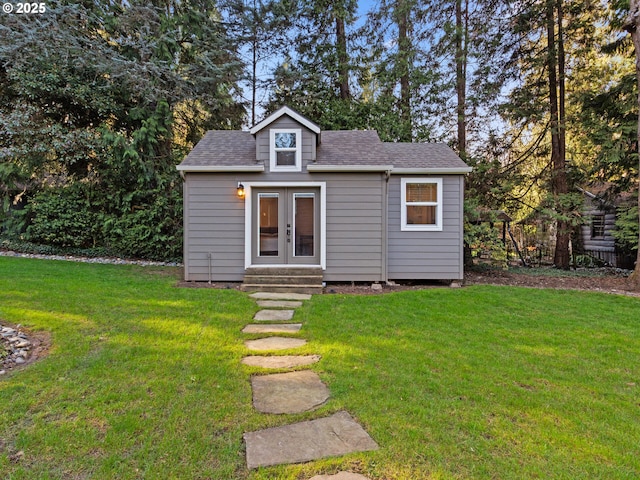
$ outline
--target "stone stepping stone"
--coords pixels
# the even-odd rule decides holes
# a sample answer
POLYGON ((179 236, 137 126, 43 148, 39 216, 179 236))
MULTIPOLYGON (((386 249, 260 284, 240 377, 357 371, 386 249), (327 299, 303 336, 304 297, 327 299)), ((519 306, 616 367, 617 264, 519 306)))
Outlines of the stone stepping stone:
POLYGON ((299 301, 308 300, 312 297, 310 294, 290 293, 284 293, 262 292, 257 292, 249 295, 252 298, 259 300, 294 300, 299 301))
POLYGON ((301 322, 296 324, 250 324, 245 327, 242 331, 244 333, 295 333, 299 332, 302 326, 301 322))
POLYGON ((260 300, 256 302, 260 307, 265 308, 297 308, 303 305, 301 301, 276 300, 260 300))
POLYGON ((254 319, 256 321, 287 321, 292 319, 294 314, 294 310, 260 310, 255 314, 254 319))
POLYGON ((311 478, 310 480, 370 480, 369 478, 359 474, 348 472, 339 472, 338 474, 332 475, 318 475, 311 478))
POLYGON ((302 339, 283 337, 266 337, 266 338, 244 341, 245 345, 249 350, 258 351, 281 350, 294 348, 298 348, 306 344, 306 340, 302 339))
POLYGON ((320 355, 303 355, 295 356, 291 355, 289 356, 247 356, 242 359, 242 363, 249 366, 265 368, 292 368, 310 365, 316 363, 321 359, 320 355))
POLYGON ((329 417, 303 422, 281 427, 276 427, 258 431, 245 433, 246 453, 247 465, 249 469, 265 466, 306 462, 322 458, 345 455, 350 453, 374 450, 378 450, 378 446, 358 423, 344 410, 329 417))
POLYGON ((262 375, 254 375, 251 380, 253 395, 253 404, 255 409, 261 413, 282 414, 294 414, 312 410, 326 402, 330 396, 329 390, 316 373, 309 370, 298 371, 278 374, 262 375))

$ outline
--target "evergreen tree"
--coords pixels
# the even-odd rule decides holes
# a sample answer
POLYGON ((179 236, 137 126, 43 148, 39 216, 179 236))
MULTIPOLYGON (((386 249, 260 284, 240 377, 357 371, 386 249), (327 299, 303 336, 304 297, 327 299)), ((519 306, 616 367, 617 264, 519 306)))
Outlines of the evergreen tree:
POLYGON ((359 105, 353 93, 352 84, 355 74, 354 70, 353 49, 350 44, 357 4, 356 0, 330 1, 318 1, 302 0, 292 29, 294 49, 288 53, 275 70, 276 84, 266 110, 272 111, 284 104, 292 105, 303 114, 313 119, 324 128, 335 129, 363 128, 365 121, 362 116, 363 109, 359 105))
MULTIPOLYGON (((639 92, 640 90, 640 30, 638 29, 640 24, 640 2, 637 0, 630 0, 629 11, 628 15, 625 20, 624 26, 625 30, 629 33, 632 39, 635 51, 636 67, 636 75, 639 92)), ((640 289, 640 235, 639 233, 637 256, 635 268, 633 273, 629 280, 636 289, 640 289)), ((637 129, 637 140, 636 144, 640 152, 640 93, 638 99, 639 114, 637 129)), ((639 180, 638 184, 639 188, 638 193, 638 213, 640 216, 640 165, 638 169, 639 180)))
POLYGON ((514 58, 514 72, 524 78, 524 82, 513 89, 504 110, 507 118, 513 123, 513 146, 522 145, 512 167, 527 172, 531 179, 521 190, 529 197, 538 190, 540 201, 530 199, 530 203, 539 211, 545 211, 556 224, 556 247, 553 261, 558 268, 569 268, 569 241, 573 227, 581 221, 580 213, 581 197, 575 191, 575 170, 570 169, 566 157, 567 134, 575 124, 576 119, 567 117, 567 98, 565 84, 569 74, 578 69, 581 52, 593 48, 595 19, 602 19, 600 5, 594 2, 578 2, 558 0, 546 0, 545 2, 526 4, 518 14, 514 32, 518 40, 514 58))
MULTIPOLYGON (((60 195, 72 199, 100 224, 91 241, 81 246, 106 246, 137 256, 177 256, 180 249, 180 182, 175 169, 176 159, 208 128, 240 127, 243 113, 233 98, 240 66, 234 55, 234 46, 226 37, 214 4, 206 0, 168 2, 135 2, 100 4, 70 4, 59 2, 48 3, 46 14, 38 16, 10 16, 0 30, 0 76, 5 80, 0 91, 0 154, 5 165, 0 174, 0 180, 8 204, 17 195, 38 200, 31 203, 34 207, 49 198, 37 193, 54 187, 60 195), (200 125, 188 119, 200 117, 200 125)), ((29 232, 42 232, 46 225, 33 225, 29 232)), ((45 221, 43 216, 33 215, 32 221, 45 221)), ((32 239, 53 238, 49 234, 32 239)))

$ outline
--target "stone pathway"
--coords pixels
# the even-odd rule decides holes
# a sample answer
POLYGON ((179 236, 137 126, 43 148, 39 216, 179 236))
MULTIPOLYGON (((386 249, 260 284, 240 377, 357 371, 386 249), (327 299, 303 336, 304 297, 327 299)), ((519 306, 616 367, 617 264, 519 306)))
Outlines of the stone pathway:
POLYGON ((244 333, 296 333, 301 330, 302 324, 298 323, 299 324, 278 324, 274 325, 268 324, 269 325, 250 324, 245 327, 242 331, 244 333))
POLYGON ((316 373, 309 370, 303 370, 279 374, 253 376, 251 381, 253 394, 253 404, 255 409, 262 413, 285 414, 293 414, 311 410, 325 403, 330 395, 328 389, 316 373), (285 396, 287 401, 282 401, 285 396))
MULTIPOLYGON (((348 412, 342 411, 328 417, 252 432, 245 433, 247 468, 305 462, 328 457, 378 449, 378 446, 348 412)), ((311 411, 326 403, 330 397, 329 390, 316 373, 309 369, 295 371, 251 376, 254 408, 261 413, 285 415, 311 411)), ((263 309, 256 314, 253 320, 260 323, 249 324, 243 329, 244 333, 262 333, 295 334, 301 331, 302 323, 282 323, 292 321, 295 311, 311 295, 269 293, 259 292, 251 295, 263 309)), ((319 355, 265 355, 248 355, 242 360, 242 364, 268 369, 291 369, 310 365, 321 360, 319 355)), ((245 347, 254 352, 267 352, 299 348, 307 343, 305 339, 282 336, 274 336, 245 341, 245 347)), ((313 480, 331 479, 336 480, 368 480, 361 475, 347 472, 329 476, 315 476, 313 480)))
POLYGON ((307 343, 306 340, 296 338, 280 337, 269 337, 253 340, 249 340, 244 343, 249 350, 258 351, 284 350, 301 347, 307 343))
POLYGON ((276 427, 243 435, 247 446, 247 463, 249 468, 273 465, 304 462, 326 457, 344 455, 350 453, 378 449, 377 444, 348 413, 343 411, 326 418, 298 423, 281 427, 276 427))

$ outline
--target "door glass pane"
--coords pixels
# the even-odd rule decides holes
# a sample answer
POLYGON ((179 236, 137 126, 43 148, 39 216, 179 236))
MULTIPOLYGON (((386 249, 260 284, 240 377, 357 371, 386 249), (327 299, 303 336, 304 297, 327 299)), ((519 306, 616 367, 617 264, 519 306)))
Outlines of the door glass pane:
POLYGON ((278 233, 278 205, 279 199, 277 193, 265 193, 259 195, 259 212, 260 216, 259 225, 259 256, 279 256, 278 233))
POLYGON ((294 255, 298 257, 310 256, 314 256, 314 194, 294 194, 294 237, 295 244, 294 255))

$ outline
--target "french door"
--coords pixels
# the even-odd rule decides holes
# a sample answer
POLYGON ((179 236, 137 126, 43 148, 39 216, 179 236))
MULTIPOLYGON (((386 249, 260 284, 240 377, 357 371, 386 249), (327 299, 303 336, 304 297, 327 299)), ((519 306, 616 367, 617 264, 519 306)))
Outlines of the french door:
POLYGON ((255 188, 252 192, 253 231, 252 248, 252 264, 287 265, 318 265, 320 261, 319 229, 320 217, 320 199, 319 188, 291 187, 284 188, 255 188))

